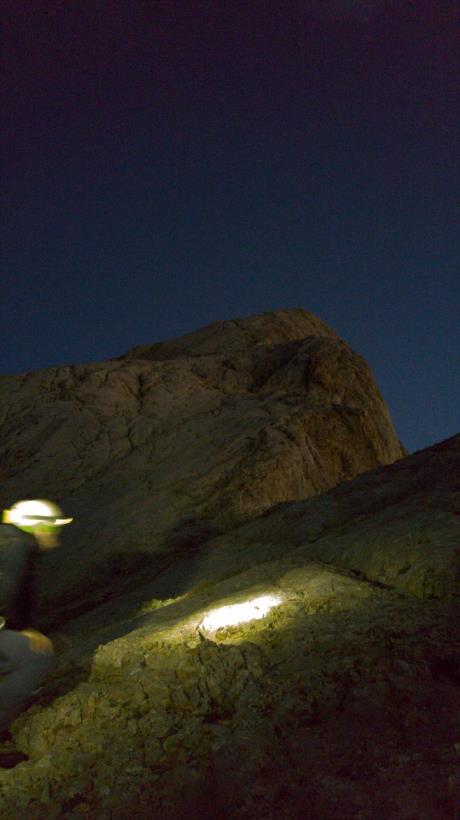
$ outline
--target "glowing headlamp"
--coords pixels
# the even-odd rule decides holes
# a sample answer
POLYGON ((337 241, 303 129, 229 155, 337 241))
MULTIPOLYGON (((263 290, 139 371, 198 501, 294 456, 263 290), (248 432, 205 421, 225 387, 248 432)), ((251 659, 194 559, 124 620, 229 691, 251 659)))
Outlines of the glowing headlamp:
POLYGON ((57 505, 52 502, 42 499, 36 499, 17 502, 9 510, 5 510, 3 514, 3 523, 13 524, 24 531, 29 532, 36 530, 44 532, 51 532, 56 530, 56 529, 72 522, 73 518, 64 518, 60 509, 57 505))

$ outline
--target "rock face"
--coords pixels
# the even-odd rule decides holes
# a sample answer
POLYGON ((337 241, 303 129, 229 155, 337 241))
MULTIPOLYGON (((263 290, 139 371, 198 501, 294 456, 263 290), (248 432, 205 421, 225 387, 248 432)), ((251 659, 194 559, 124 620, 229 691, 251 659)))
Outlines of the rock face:
POLYGON ((217 324, 178 340, 135 349, 118 360, 3 379, 3 504, 31 495, 55 497, 78 521, 68 529, 68 542, 43 569, 42 607, 67 595, 70 608, 52 607, 61 623, 47 628, 57 650, 57 667, 10 728, 18 748, 30 757, 12 770, 0 770, 0 816, 13 820, 93 820, 160 817, 166 820, 263 818, 349 820, 454 819, 460 800, 460 652, 459 641, 460 435, 406 458, 366 364, 317 319, 300 310, 217 324))
POLYGON ((284 503, 232 531, 212 538, 193 556, 178 558, 154 580, 75 619, 54 640, 59 649, 57 669, 11 728, 18 747, 31 757, 11 771, 0 771, 0 814, 10 820, 162 818, 169 820, 229 818, 329 818, 455 820, 460 802, 460 673, 458 560, 460 531, 460 435, 388 466, 379 468, 310 499, 284 503))
POLYGON ((283 553, 286 543, 295 548, 296 555, 339 567, 369 581, 422 599, 437 598, 451 599, 460 594, 460 435, 387 466, 371 471, 313 498, 293 503, 280 504, 261 517, 213 541, 213 548, 208 557, 206 572, 210 578, 215 578, 229 568, 247 569, 247 554, 252 562, 283 553))
POLYGON ((0 379, 1 411, 1 502, 4 507, 24 496, 55 498, 75 520, 58 555, 48 556, 40 594, 42 606, 77 603, 85 607, 136 571, 153 578, 176 555, 196 549, 214 532, 226 531, 283 502, 299 500, 320 493, 381 464, 390 464, 406 454, 392 427, 389 413, 364 360, 318 319, 304 310, 289 310, 215 324, 179 339, 137 348, 116 360, 93 364, 55 368, 0 379))

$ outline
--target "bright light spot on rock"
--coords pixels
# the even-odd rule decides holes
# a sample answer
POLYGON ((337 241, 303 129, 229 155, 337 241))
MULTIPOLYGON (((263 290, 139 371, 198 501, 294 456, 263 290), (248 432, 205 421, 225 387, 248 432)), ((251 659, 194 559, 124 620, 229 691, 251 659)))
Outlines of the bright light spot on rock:
POLYGON ((273 607, 279 605, 282 600, 279 596, 265 595, 244 603, 225 606, 210 612, 203 620, 200 625, 201 628, 213 631, 226 626, 234 626, 243 623, 263 618, 273 607))

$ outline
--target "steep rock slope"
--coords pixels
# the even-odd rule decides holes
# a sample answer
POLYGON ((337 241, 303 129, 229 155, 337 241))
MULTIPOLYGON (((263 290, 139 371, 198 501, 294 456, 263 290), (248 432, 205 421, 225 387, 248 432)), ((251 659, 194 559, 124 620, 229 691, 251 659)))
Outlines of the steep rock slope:
POLYGON ((176 340, 135 349, 116 361, 56 368, 1 379, 1 501, 5 506, 24 496, 56 498, 76 521, 66 533, 67 542, 58 555, 48 556, 40 592, 42 604, 98 599, 118 578, 120 583, 137 568, 151 578, 180 551, 191 549, 187 534, 192 518, 198 533, 192 547, 216 530, 225 530, 278 504, 314 495, 379 464, 388 464, 405 455, 367 364, 317 318, 300 309, 218 323, 176 340))
POLYGON ((318 560, 342 568, 368 580, 422 598, 452 598, 460 594, 460 434, 390 465, 366 473, 313 498, 277 505, 261 517, 213 541, 206 560, 201 562, 201 577, 215 578, 226 571, 247 568, 255 559, 259 561, 283 554, 287 543, 299 558, 318 560))
POLYGON ((165 820, 270 818, 382 819, 455 820, 460 798, 460 660, 458 588, 454 584, 460 533, 460 435, 394 464, 371 472, 313 499, 285 504, 228 534, 210 540, 191 566, 180 560, 153 581, 74 620, 55 641, 61 646, 57 670, 12 727, 16 742, 31 758, 11 771, 0 772, 0 813, 12 820, 161 817, 165 820), (439 581, 432 587, 400 584, 407 573, 389 572, 395 561, 410 562, 416 554, 431 562, 439 581), (370 579, 377 547, 387 582, 370 579), (366 559, 366 541, 369 548, 368 577, 357 569, 366 559), (348 545, 359 546, 350 567, 348 545), (421 512, 428 511, 434 522, 431 530, 421 512), (442 555, 442 573, 435 561, 442 555))

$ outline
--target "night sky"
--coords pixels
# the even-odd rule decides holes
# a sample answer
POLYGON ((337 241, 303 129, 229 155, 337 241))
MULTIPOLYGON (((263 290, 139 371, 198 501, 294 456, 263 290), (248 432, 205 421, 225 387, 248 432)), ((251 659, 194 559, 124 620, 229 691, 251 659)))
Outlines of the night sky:
POLYGON ((117 356, 132 347, 184 334, 210 323, 283 308, 304 308, 319 316, 368 361, 390 409, 397 432, 410 452, 459 432, 460 389, 458 376, 460 284, 455 230, 456 122, 455 1, 437 0, 140 0, 1 0, 3 89, 1 374, 19 373, 59 364, 98 361, 117 356))

